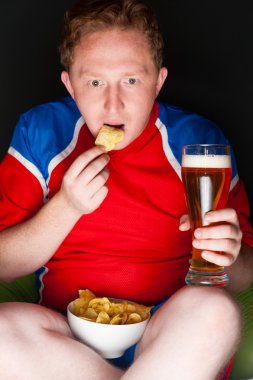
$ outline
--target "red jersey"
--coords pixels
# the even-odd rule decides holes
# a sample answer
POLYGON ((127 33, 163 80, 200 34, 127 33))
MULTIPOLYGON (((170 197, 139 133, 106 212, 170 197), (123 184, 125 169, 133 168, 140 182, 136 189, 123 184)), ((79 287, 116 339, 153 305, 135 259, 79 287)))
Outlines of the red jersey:
MULTIPOLYGON (((108 195, 99 208, 90 214, 82 216, 62 243, 49 262, 37 271, 38 287, 42 304, 64 312, 67 304, 76 297, 78 289, 90 288, 95 294, 127 299, 146 304, 155 304, 167 297, 184 285, 184 279, 188 269, 191 249, 191 232, 179 232, 179 219, 187 211, 180 171, 181 147, 188 143, 224 143, 224 136, 212 123, 196 115, 187 113, 177 108, 155 104, 149 122, 142 134, 124 149, 110 152, 108 188, 108 195)), ((0 175, 1 195, 0 225, 2 229, 25 220, 35 213, 39 208, 59 190, 64 173, 79 154, 94 145, 94 139, 77 110, 73 101, 68 98, 58 102, 38 107, 30 111, 22 117, 17 128, 9 151, 1 165, 0 175)), ((248 206, 246 194, 238 177, 234 163, 233 178, 228 206, 234 207, 238 212, 246 243, 253 245, 252 230, 248 220, 248 206)))

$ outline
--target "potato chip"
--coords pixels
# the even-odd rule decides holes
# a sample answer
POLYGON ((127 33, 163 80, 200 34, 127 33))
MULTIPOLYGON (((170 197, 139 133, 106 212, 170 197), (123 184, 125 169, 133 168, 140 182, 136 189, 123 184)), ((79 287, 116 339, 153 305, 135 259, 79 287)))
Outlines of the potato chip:
POLYGON ((77 316, 88 321, 105 324, 120 325, 138 323, 147 319, 150 315, 150 311, 152 307, 142 305, 124 300, 111 300, 106 297, 96 297, 94 293, 87 289, 85 290, 79 290, 79 298, 73 301, 73 313, 77 316))
POLYGON ((88 307, 86 311, 83 313, 83 317, 87 318, 88 319, 96 320, 97 316, 98 318, 98 313, 92 308, 88 307))
POLYGON ((108 298, 104 297, 102 298, 96 298, 92 299, 89 303, 89 307, 91 307, 98 312, 103 311, 108 312, 110 308, 110 302, 108 298))
POLYGON ((118 325, 124 324, 123 321, 124 321, 124 317, 123 314, 119 314, 115 315, 110 321, 110 324, 115 325, 113 324, 118 325))
POLYGON ((82 316, 79 316, 79 318, 90 322, 96 322, 96 319, 87 318, 82 316))
POLYGON ((124 311, 130 313, 132 313, 136 311, 136 306, 133 304, 125 303, 124 306, 124 311))
POLYGON ((119 314, 120 314, 124 312, 125 310, 124 304, 120 303, 111 302, 109 311, 109 315, 114 316, 112 315, 119 314))
POLYGON ((103 125, 99 132, 95 141, 95 144, 98 145, 104 146, 106 151, 109 151, 114 149, 117 143, 118 143, 122 141, 124 137, 124 132, 122 128, 109 126, 107 125, 103 125))
POLYGON ((95 304, 103 304, 101 305, 105 304, 110 303, 109 299, 107 297, 103 297, 101 298, 95 298, 93 299, 89 302, 90 306, 91 306, 95 304))
POLYGON ((148 318, 150 314, 150 310, 151 312, 152 307, 148 307, 143 305, 137 304, 135 304, 136 310, 135 309, 136 313, 137 313, 141 316, 142 320, 144 320, 148 318))
POLYGON ((132 313, 128 315, 127 321, 126 323, 128 324, 137 323, 142 321, 141 316, 137 313, 132 313))
POLYGON ((75 300, 74 300, 73 304, 74 314, 77 315, 81 315, 84 313, 88 306, 91 299, 95 298, 95 295, 90 290, 86 289, 87 290, 79 290, 79 298, 75 300))
POLYGON ((82 289, 78 291, 79 295, 79 298, 91 299, 96 298, 95 294, 88 289, 82 290, 82 289))
POLYGON ((108 324, 110 322, 110 318, 109 316, 106 312, 102 311, 98 314, 98 316, 96 320, 97 323, 108 324))

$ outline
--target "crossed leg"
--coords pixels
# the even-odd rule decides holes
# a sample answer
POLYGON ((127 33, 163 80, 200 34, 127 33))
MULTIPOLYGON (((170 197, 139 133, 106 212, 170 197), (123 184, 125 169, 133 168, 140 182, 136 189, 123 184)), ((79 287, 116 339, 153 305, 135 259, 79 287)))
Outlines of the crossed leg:
POLYGON ((241 332, 241 316, 239 308, 231 296, 222 289, 203 287, 185 287, 172 296, 153 316, 138 347, 136 354, 136 360, 121 380, 143 379, 148 380, 154 379, 185 380, 214 380, 220 372, 226 365, 235 352, 240 340, 241 332))
POLYGON ((240 338, 241 324, 240 312, 235 302, 224 290, 212 288, 198 287, 185 287, 168 300, 155 314, 152 318, 137 349, 135 363, 125 372, 111 365, 88 347, 74 340, 64 317, 57 313, 41 306, 22 303, 10 303, 0 304, 0 326, 1 330, 0 351, 0 378, 7 380, 86 380, 114 380, 118 379, 127 380, 157 379, 162 380, 214 380, 220 371, 226 364, 234 353, 240 338))
POLYGON ((34 305, 26 303, 10 303, 0 304, 0 324, 1 328, 0 351, 0 378, 6 380, 82 380, 86 379, 93 380, 100 380, 104 379, 113 380, 119 379, 122 374, 121 370, 111 365, 92 350, 74 339, 65 318, 60 314, 38 305, 34 305))

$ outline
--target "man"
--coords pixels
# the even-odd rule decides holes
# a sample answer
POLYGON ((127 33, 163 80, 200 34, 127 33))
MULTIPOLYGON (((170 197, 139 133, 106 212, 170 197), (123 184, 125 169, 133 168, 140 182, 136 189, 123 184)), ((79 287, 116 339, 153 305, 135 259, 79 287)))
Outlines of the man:
MULTIPOLYGON (((198 142, 221 143, 226 141, 220 130, 209 121, 174 107, 156 103, 155 100, 167 76, 167 70, 162 65, 162 41, 154 16, 146 6, 137 0, 80 1, 68 12, 65 22, 65 30, 61 46, 62 80, 72 97, 32 109, 22 116, 15 131, 9 151, 0 167, 1 194, 0 277, 7 281, 37 270, 41 306, 15 303, 0 305, 2 355, 0 373, 6 379, 91 379, 168 379, 215 379, 235 352, 240 336, 240 312, 229 293, 219 289, 200 287, 184 287, 184 277, 187 272, 191 240, 184 193, 179 171, 182 144, 198 142), (78 288, 89 288, 98 295, 124 298, 147 304, 163 304, 151 319, 143 337, 132 356, 123 370, 107 362, 86 346, 74 340, 64 317, 52 308, 65 313, 67 303, 76 297, 78 288), (123 129, 125 137, 109 155, 101 147, 94 147, 94 140, 103 124, 123 129)), ((211 212, 206 216, 211 224, 219 221, 219 225, 196 230, 193 244, 204 250, 207 260, 228 267, 233 292, 245 288, 253 281, 252 229, 248 221, 246 196, 233 164, 233 180, 227 209, 211 212), (224 251, 224 255, 217 255, 212 251, 224 251)))

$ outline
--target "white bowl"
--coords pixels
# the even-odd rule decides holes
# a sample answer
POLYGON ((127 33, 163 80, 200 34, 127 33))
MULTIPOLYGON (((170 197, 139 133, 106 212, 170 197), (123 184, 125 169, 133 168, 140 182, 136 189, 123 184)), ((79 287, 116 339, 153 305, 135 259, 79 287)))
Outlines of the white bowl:
POLYGON ((73 314, 73 301, 67 306, 67 318, 72 332, 76 338, 87 345, 92 348, 104 358, 114 358, 121 357, 127 349, 139 341, 143 334, 147 325, 149 318, 141 322, 124 325, 115 325, 96 323, 82 319, 73 314))

